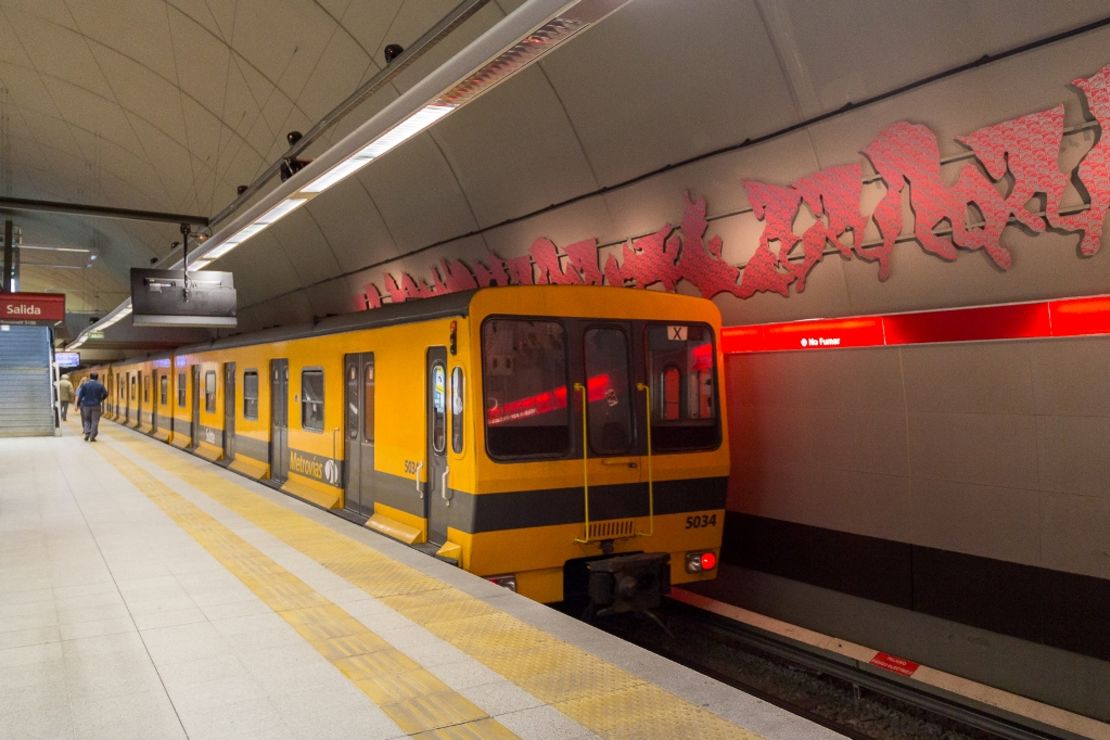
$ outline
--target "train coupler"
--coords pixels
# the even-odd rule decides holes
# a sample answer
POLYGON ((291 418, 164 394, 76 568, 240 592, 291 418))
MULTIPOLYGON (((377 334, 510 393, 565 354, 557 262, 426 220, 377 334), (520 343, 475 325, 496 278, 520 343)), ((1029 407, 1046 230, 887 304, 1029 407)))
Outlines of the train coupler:
POLYGON ((588 590, 590 601, 590 612, 599 616, 628 612, 645 613, 652 617, 650 610, 658 607, 662 601, 662 596, 670 591, 670 553, 638 553, 591 561, 586 564, 589 574, 588 590))

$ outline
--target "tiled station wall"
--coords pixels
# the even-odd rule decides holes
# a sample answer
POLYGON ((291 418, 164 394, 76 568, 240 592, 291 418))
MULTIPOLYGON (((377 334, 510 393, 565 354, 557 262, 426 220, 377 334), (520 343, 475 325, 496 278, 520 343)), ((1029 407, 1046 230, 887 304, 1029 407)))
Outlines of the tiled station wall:
POLYGON ((1110 604, 1110 338, 1082 338, 865 349, 730 355, 726 359, 733 466, 729 494, 724 559, 753 569, 1110 661, 1110 633, 1104 627, 1110 604))

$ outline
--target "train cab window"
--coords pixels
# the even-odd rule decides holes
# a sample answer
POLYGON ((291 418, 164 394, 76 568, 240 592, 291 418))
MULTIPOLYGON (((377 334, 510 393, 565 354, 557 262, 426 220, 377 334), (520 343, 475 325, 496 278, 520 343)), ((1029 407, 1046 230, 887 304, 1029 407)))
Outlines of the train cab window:
POLYGON ((616 455, 628 453, 632 443, 632 405, 630 401, 628 344, 625 332, 618 328, 591 328, 584 333, 584 352, 588 406, 588 433, 591 452, 600 455, 616 455))
POLYGON ((374 440, 375 406, 375 373, 374 358, 372 353, 366 361, 363 377, 363 427, 364 441, 372 444, 374 440))
POLYGON ((159 377, 160 383, 160 404, 165 406, 168 402, 168 375, 164 374, 159 377))
POLYGON ((186 407, 186 382, 185 380, 186 376, 184 372, 179 372, 177 378, 177 388, 178 406, 182 408, 186 407))
POLYGON ((711 329, 706 325, 648 325, 647 330, 648 369, 652 396, 652 443, 655 450, 661 451, 717 447, 720 441, 720 434, 715 383, 716 373, 716 356, 711 329))
POLYGON ((207 371, 205 374, 205 407, 206 411, 211 413, 216 411, 216 375, 215 371, 207 371))
POLYGON ((482 326, 483 383, 487 448, 491 457, 502 459, 566 456, 570 450, 570 415, 568 409, 568 385, 565 329, 559 322, 547 320, 487 319, 482 326))
POLYGON ((302 428, 314 431, 323 431, 324 423, 324 378, 322 370, 302 370, 301 381, 301 406, 302 428))
POLYGON ((246 419, 258 419, 259 376, 257 370, 249 370, 244 372, 243 379, 243 414, 246 419))
POLYGON ((451 427, 452 451, 458 455, 463 451, 463 420, 464 398, 464 381, 462 368, 457 367, 452 370, 451 381, 451 427))
POLYGON ((661 395, 661 404, 659 418, 664 421, 675 421, 679 419, 681 414, 681 371, 677 366, 672 364, 665 367, 662 372, 661 395))

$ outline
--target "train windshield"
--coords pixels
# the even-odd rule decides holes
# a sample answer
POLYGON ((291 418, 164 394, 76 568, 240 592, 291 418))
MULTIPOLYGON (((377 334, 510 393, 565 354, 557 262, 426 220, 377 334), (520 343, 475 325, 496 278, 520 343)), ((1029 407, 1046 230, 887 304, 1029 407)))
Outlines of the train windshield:
POLYGON ((652 447, 660 451, 709 448, 716 447, 720 441, 716 387, 716 357, 711 330, 708 326, 692 324, 648 325, 647 334, 649 375, 652 395, 652 447))
POLYGON ((511 319, 489 319, 482 326, 483 370, 488 450, 493 457, 506 458, 566 455, 570 444, 569 414, 567 403, 567 367, 565 329, 555 321, 511 319))

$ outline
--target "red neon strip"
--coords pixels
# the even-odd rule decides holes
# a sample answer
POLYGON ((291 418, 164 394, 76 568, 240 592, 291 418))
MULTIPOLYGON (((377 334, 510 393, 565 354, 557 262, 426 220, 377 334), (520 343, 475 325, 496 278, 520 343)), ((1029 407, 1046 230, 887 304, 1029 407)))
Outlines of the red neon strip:
POLYGON ((1110 334, 1110 295, 1021 304, 896 314, 730 327, 721 330, 722 349, 726 354, 783 351, 803 351, 859 347, 872 347, 954 342, 1065 337, 1110 334))

